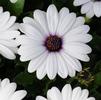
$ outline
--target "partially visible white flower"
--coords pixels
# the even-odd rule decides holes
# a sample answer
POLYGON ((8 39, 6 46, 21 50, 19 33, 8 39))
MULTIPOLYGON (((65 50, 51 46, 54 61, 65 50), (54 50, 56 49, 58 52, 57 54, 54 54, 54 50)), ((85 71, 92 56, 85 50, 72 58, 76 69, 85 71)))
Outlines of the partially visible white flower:
POLYGON ((90 47, 85 43, 89 43, 87 42, 91 41, 92 37, 90 34, 86 34, 88 33, 90 29, 88 25, 84 25, 85 20, 84 19, 83 17, 76 17, 76 14, 74 13, 70 13, 68 8, 62 8, 59 13, 54 5, 50 5, 47 10, 47 12, 46 12, 39 10, 35 10, 33 15, 34 17, 34 19, 30 18, 31 17, 26 17, 23 19, 23 23, 21 23, 20 28, 20 29, 24 34, 20 36, 17 39, 17 40, 20 46, 21 45, 19 49, 18 50, 18 54, 21 55, 20 58, 21 61, 29 61, 30 59, 30 62, 28 66, 28 72, 32 73, 32 72, 36 71, 37 78, 40 79, 44 78, 46 73, 50 80, 55 78, 57 74, 61 77, 63 78, 67 78, 67 76, 73 77, 76 75, 76 71, 80 72, 83 69, 79 60, 85 61, 85 62, 90 60, 90 57, 89 59, 88 54, 92 51, 90 47))
POLYGON ((85 15, 89 18, 91 18, 95 15, 97 17, 101 17, 101 0, 74 0, 74 5, 77 6, 81 6, 79 5, 83 6, 81 8, 81 13, 83 14, 87 14, 85 15))
POLYGON ((63 88, 61 92, 59 90, 57 87, 52 87, 52 88, 48 90, 47 94, 47 98, 41 96, 37 96, 36 99, 37 100, 95 100, 95 98, 93 97, 88 97, 89 95, 89 91, 87 89, 83 89, 82 91, 81 87, 77 87, 72 90, 71 85, 70 84, 66 84, 63 88))
POLYGON ((16 58, 15 54, 17 51, 17 44, 15 40, 16 37, 20 35, 20 33, 17 29, 17 25, 19 24, 15 23, 16 19, 16 17, 14 16, 10 16, 10 13, 7 11, 3 12, 3 8, 1 6, 0 8, 0 54, 9 59, 15 59, 16 58))
POLYGON ((16 83, 12 82, 12 83, 9 82, 11 81, 7 78, 6 78, 1 81, 0 79, 0 100, 22 100, 27 94, 28 93, 24 90, 18 90, 16 91, 17 86, 16 83))
POLYGON ((15 3, 19 0, 10 0, 11 3, 15 3))

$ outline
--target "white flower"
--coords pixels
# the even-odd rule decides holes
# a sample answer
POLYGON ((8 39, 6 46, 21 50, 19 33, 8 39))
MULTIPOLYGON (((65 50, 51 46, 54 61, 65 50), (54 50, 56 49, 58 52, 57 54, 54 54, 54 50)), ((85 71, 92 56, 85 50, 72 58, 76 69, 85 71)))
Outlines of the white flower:
POLYGON ((89 18, 92 18, 95 14, 97 18, 98 17, 101 17, 101 0, 74 0, 74 5, 77 6, 81 6, 79 5, 83 6, 81 8, 81 13, 83 14, 87 14, 85 15, 89 18))
POLYGON ((17 28, 17 23, 15 23, 16 19, 16 17, 14 16, 10 16, 10 13, 7 11, 3 12, 3 8, 1 6, 0 8, 0 54, 9 59, 15 59, 16 58, 15 54, 17 50, 17 43, 15 42, 15 38, 21 33, 19 32, 18 32, 16 28, 17 28))
POLYGON ((83 89, 82 91, 81 87, 77 87, 72 90, 71 85, 70 84, 66 84, 63 88, 61 92, 60 92, 58 88, 54 87, 52 87, 52 88, 48 90, 47 94, 47 98, 41 96, 37 96, 36 99, 37 100, 95 100, 95 98, 93 97, 88 97, 89 95, 89 91, 87 89, 83 89))
POLYGON ((23 61, 29 61, 30 59, 30 62, 28 66, 28 72, 32 73, 32 72, 36 71, 37 77, 38 79, 42 79, 46 74, 48 75, 49 79, 53 79, 56 77, 57 73, 60 77, 65 78, 69 75, 70 77, 74 77, 76 71, 80 72, 82 69, 82 67, 79 61, 80 60, 85 61, 89 61, 89 58, 87 54, 91 52, 91 48, 87 45, 85 43, 89 42, 92 38, 92 36, 88 34, 87 34, 90 28, 86 25, 84 25, 84 18, 82 17, 77 17, 76 19, 76 14, 74 13, 69 13, 69 12, 68 8, 62 8, 60 12, 58 13, 56 8, 54 5, 50 5, 48 8, 47 13, 43 12, 45 11, 35 10, 34 15, 33 15, 35 19, 34 19, 27 17, 24 18, 23 21, 20 26, 20 29, 24 34, 20 36, 17 40, 19 44, 21 44, 20 48, 18 50, 18 54, 21 55, 20 60, 23 61))
POLYGON ((6 78, 1 81, 0 79, 0 100, 21 100, 26 96, 27 92, 24 90, 19 90, 15 91, 17 87, 16 83, 12 82, 12 83, 9 82, 11 81, 7 78, 6 78))
POLYGON ((11 3, 15 3, 19 0, 10 0, 11 3))

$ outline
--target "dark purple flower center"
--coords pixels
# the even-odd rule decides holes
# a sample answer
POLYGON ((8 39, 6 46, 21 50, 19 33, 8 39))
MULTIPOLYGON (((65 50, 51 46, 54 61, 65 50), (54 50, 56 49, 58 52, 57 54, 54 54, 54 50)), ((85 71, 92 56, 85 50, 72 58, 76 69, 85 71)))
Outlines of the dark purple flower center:
POLYGON ((45 43, 46 44, 44 44, 48 51, 53 52, 57 52, 61 50, 62 48, 62 39, 56 35, 52 36, 51 34, 50 36, 46 38, 45 43))

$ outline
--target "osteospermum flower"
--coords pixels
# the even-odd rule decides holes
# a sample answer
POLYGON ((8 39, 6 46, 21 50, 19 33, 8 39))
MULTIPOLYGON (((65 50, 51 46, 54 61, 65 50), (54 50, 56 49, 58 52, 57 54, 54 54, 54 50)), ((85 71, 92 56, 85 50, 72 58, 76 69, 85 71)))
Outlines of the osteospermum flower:
POLYGON ((97 17, 101 17, 101 0, 74 0, 74 4, 75 6, 79 6, 82 5, 81 9, 81 13, 84 14, 86 14, 87 17, 92 18, 95 14, 97 17))
POLYGON ((10 13, 7 11, 3 12, 3 8, 1 6, 0 9, 0 54, 9 59, 15 59, 16 58, 15 54, 17 50, 17 43, 15 42, 15 38, 21 33, 17 31, 17 23, 15 23, 16 19, 16 17, 14 16, 10 16, 10 13))
POLYGON ((1 81, 0 79, 0 100, 21 100, 26 96, 27 92, 24 90, 19 90, 15 91, 17 87, 16 83, 12 82, 12 83, 9 82, 11 81, 7 78, 6 78, 1 81))
POLYGON ((47 10, 47 14, 43 11, 39 10, 35 10, 34 15, 34 19, 30 18, 31 17, 26 17, 23 19, 23 23, 21 23, 20 28, 20 29, 24 34, 20 36, 17 40, 20 45, 21 43, 21 45, 18 51, 18 54, 21 55, 20 60, 22 61, 26 61, 30 60, 30 62, 28 66, 28 72, 32 73, 32 72, 36 71, 37 77, 38 79, 42 79, 46 74, 48 75, 49 79, 53 79, 56 77, 57 73, 60 77, 65 78, 69 75, 71 77, 75 76, 75 72, 78 71, 78 72, 82 70, 82 67, 79 61, 80 60, 85 61, 89 61, 89 58, 87 54, 91 52, 91 48, 87 45, 85 43, 89 42, 92 38, 92 36, 88 34, 87 34, 90 28, 86 25, 84 25, 84 18, 82 17, 76 17, 76 14, 74 13, 69 13, 69 12, 68 8, 62 8, 59 13, 54 5, 50 5, 47 10))
POLYGON ((47 94, 47 98, 41 96, 37 96, 36 99, 37 100, 95 100, 95 98, 93 97, 88 97, 89 95, 89 91, 87 89, 83 89, 83 90, 79 87, 77 87, 72 90, 71 85, 70 84, 66 84, 63 88, 61 92, 60 92, 58 88, 54 87, 52 87, 52 88, 48 90, 47 94))

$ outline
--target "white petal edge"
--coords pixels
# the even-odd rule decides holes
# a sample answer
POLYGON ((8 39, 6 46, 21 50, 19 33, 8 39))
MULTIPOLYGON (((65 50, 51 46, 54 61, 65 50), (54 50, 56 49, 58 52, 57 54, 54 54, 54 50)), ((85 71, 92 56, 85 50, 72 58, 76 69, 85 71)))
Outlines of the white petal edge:
POLYGON ((49 6, 47 10, 47 20, 50 34, 55 35, 56 33, 56 31, 59 19, 58 16, 59 18, 57 8, 56 9, 55 4, 54 6, 53 4, 49 6))

